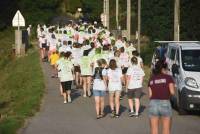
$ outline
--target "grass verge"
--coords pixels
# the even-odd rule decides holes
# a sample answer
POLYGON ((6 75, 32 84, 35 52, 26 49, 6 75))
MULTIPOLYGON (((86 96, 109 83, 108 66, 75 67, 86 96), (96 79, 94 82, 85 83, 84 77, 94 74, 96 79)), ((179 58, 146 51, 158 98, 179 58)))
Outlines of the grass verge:
MULTIPOLYGON (((0 110, 1 117, 0 120, 0 134, 15 134, 19 128, 23 126, 25 119, 29 117, 34 115, 39 109, 44 90, 44 79, 39 59, 39 53, 33 47, 28 53, 26 56, 20 58, 14 59, 9 59, 5 56, 7 59, 2 58, 0 63, 4 63, 5 64, 0 64, 0 69, 1 67, 0 74, 0 110)), ((12 43, 8 41, 6 46, 7 50, 12 47, 12 43)), ((2 42, 1 41, 0 39, 0 45, 4 44, 5 42, 6 41, 2 42)), ((5 41, 6 39, 8 37, 5 37, 5 41)))

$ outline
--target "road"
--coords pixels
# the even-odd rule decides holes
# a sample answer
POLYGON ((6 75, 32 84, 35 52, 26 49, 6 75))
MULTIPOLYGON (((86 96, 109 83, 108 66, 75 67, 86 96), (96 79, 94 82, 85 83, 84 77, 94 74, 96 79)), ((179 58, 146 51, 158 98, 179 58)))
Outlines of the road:
MULTIPOLYGON (((81 96, 82 90, 74 90, 72 94, 73 98, 73 102, 70 104, 64 104, 63 99, 59 94, 59 83, 57 79, 51 77, 51 69, 47 63, 43 63, 42 66, 44 72, 46 87, 46 92, 41 106, 41 110, 32 118, 26 124, 19 132, 21 134, 147 134, 150 132, 148 116, 147 115, 147 110, 148 100, 147 95, 144 95, 141 100, 142 106, 142 115, 138 118, 128 117, 128 105, 126 96, 121 102, 121 114, 120 118, 110 118, 108 114, 105 118, 97 120, 95 113, 94 101, 93 97, 89 98, 84 98, 81 96)), ((173 111, 173 115, 172 134, 200 134, 200 115, 195 115, 179 116, 176 111, 173 111)), ((109 113, 108 99, 106 99, 106 106, 105 111, 109 113)), ((108 96, 105 97, 108 98, 108 96)))

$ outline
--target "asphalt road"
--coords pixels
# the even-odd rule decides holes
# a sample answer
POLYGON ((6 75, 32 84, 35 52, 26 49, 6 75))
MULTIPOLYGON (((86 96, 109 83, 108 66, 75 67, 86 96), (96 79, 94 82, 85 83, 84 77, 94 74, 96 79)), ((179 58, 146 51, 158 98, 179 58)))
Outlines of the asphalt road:
MULTIPOLYGON (((82 90, 74 90, 72 94, 73 98, 73 102, 70 104, 64 104, 63 99, 59 94, 59 83, 57 79, 51 77, 51 69, 47 63, 43 63, 42 66, 44 71, 46 86, 46 92, 41 108, 40 112, 38 113, 32 118, 26 124, 19 132, 21 134, 146 134, 150 133, 149 122, 148 118, 147 113, 148 100, 147 95, 144 95, 141 100, 142 105, 141 110, 142 112, 140 118, 128 117, 128 105, 126 95, 121 102, 121 114, 120 118, 110 118, 108 114, 106 117, 99 120, 96 119, 94 101, 93 97, 89 98, 84 98, 81 96, 82 90)), ((175 110, 173 113, 172 134, 200 134, 200 115, 195 115, 179 116, 175 110)), ((106 95, 105 111, 109 112, 108 100, 106 95)))

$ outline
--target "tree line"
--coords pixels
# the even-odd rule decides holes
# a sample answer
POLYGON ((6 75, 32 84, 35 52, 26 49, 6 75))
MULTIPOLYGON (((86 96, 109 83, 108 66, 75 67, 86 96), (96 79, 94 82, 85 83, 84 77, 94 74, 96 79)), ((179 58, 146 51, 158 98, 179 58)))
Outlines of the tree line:
MULTIPOLYGON (((33 0, 0 0, 0 30, 4 29, 11 26, 12 19, 17 10, 20 9, 26 19, 26 23, 29 24, 47 23, 54 17, 60 15, 65 15, 68 13, 75 13, 80 6, 83 11, 84 15, 87 20, 100 21, 100 15, 103 11, 103 0, 33 0)), ((173 40, 173 29, 174 7, 174 0, 142 0, 142 7, 141 11, 142 17, 142 34, 147 36, 154 40, 173 40)), ((180 15, 181 13, 180 22, 180 36, 181 40, 200 40, 200 34, 200 1, 198 0, 180 0, 180 15)), ((119 21, 122 29, 126 29, 126 0, 119 0, 119 21)), ((137 29, 137 0, 132 0, 132 25, 131 23, 133 35, 137 29)), ((115 0, 110 0, 110 14, 111 18, 110 23, 112 29, 116 29, 115 14, 115 0)))

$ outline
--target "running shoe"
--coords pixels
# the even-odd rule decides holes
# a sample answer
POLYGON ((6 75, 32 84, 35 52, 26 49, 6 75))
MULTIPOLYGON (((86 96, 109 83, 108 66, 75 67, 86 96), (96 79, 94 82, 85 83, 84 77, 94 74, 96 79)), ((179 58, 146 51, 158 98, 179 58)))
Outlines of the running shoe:
POLYGON ((121 116, 119 114, 115 114, 115 118, 119 118, 121 116))
POLYGON ((129 112, 129 117, 132 117, 136 114, 134 112, 129 112))
POLYGON ((98 119, 103 118, 99 115, 97 115, 96 119, 98 119))
POLYGON ((64 104, 68 103, 66 102, 68 101, 64 101, 64 104))
POLYGON ((91 91, 88 92, 88 97, 92 96, 91 95, 91 91))
POLYGON ((85 98, 88 96, 85 94, 82 96, 85 98))
POLYGON ((111 118, 114 118, 115 116, 115 111, 113 110, 110 115, 111 118))
POLYGON ((137 115, 135 112, 133 116, 136 118, 140 117, 139 116, 138 112, 137 115))
POLYGON ((68 97, 68 102, 71 103, 72 101, 71 102, 71 97, 68 97))

